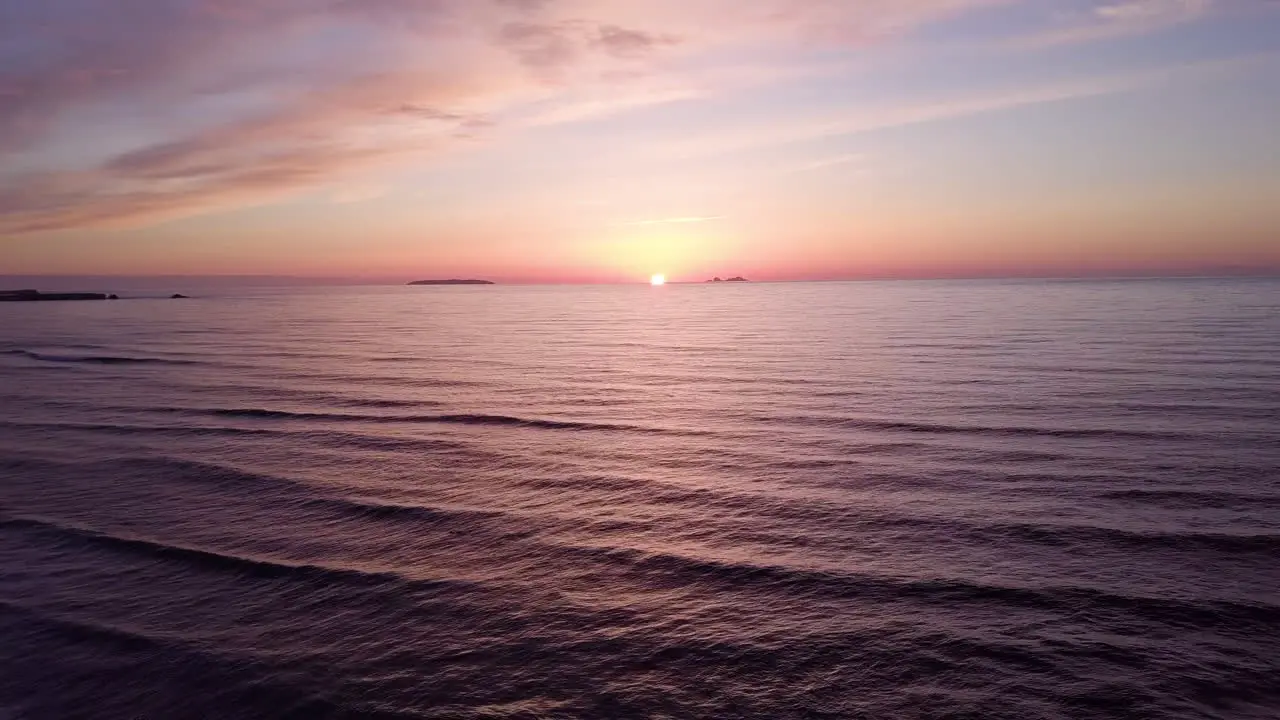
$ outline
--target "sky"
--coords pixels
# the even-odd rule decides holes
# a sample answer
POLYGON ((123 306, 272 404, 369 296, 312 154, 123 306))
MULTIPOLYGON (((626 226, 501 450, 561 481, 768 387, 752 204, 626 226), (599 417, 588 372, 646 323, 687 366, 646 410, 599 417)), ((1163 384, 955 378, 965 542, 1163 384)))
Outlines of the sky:
POLYGON ((1053 275, 1270 273, 1280 271, 1280 8, 1275 0, 220 0, 0 0, 0 275, 278 275, 369 278, 479 277, 512 282, 631 282, 664 272, 672 282, 741 274, 759 280, 1053 275))

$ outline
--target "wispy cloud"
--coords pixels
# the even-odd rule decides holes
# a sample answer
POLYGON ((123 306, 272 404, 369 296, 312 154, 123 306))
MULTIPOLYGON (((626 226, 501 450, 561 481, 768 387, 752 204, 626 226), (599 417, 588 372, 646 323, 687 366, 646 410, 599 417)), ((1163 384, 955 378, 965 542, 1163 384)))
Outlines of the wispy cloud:
POLYGON ((626 111, 695 99, 703 96, 702 91, 692 87, 674 87, 662 88, 628 87, 618 92, 610 94, 589 93, 582 97, 558 98, 545 106, 533 109, 521 119, 521 124, 527 126, 552 125, 590 121, 613 116, 626 111))
POLYGON ((833 137, 846 136, 904 126, 966 117, 1029 106, 1123 93, 1174 81, 1211 77, 1220 73, 1276 62, 1280 55, 1266 53, 1223 60, 1184 64, 1131 73, 1100 77, 1073 79, 1038 85, 927 101, 869 107, 858 107, 816 118, 807 118, 790 122, 772 122, 717 130, 716 134, 665 142, 653 148, 652 152, 683 158, 699 157, 833 137))
POLYGON ((261 111, 193 133, 122 152, 85 171, 28 173, 0 182, 0 229, 11 233, 32 232, 90 226, 125 226, 269 200, 328 182, 334 175, 433 154, 456 142, 457 135, 483 124, 482 116, 459 112, 435 112, 425 117, 417 107, 463 104, 484 92, 482 82, 465 89, 433 74, 404 73, 372 76, 298 95, 290 104, 261 111), (26 189, 33 184, 59 188, 33 197, 26 189), (414 110, 406 111, 405 99, 413 100, 414 110))
POLYGON ((539 3, 484 3, 455 0, 282 0, 268 4, 236 0, 158 0, 146 4, 85 0, 72 11, 58 3, 0 3, 0 98, 0 155, 23 159, 0 171, 0 231, 9 234, 84 227, 138 224, 274 199, 379 164, 418 162, 491 131, 500 112, 561 92, 536 71, 554 66, 560 78, 636 66, 673 41, 614 23, 535 25, 512 16, 537 10, 539 3), (60 148, 68 127, 86 112, 134 118, 135 126, 115 141, 134 144, 112 150, 113 137, 103 136, 105 157, 71 170, 60 148), (184 118, 178 108, 196 102, 211 109, 198 117, 184 118), (63 158, 41 170, 41 153, 63 158), (130 137, 157 137, 148 145, 130 137), (558 37, 570 48, 559 54, 558 37))
POLYGON ((817 159, 799 165, 793 168, 791 172, 805 172, 840 166, 856 165, 860 166, 864 164, 866 159, 865 155, 861 153, 846 153, 817 159))
POLYGON ((1198 20, 1210 14, 1215 8, 1215 0, 1120 0, 1098 4, 1084 12, 1061 15, 1054 27, 1013 39, 1005 45, 1012 48, 1029 49, 1094 42, 1161 31, 1198 20))
MULTIPOLYGON (((784 57, 824 63, 823 50, 849 50, 889 42, 972 9, 1014 0, 257 0, 77 0, 70 2, 0 0, 0 234, 147 223, 266 202, 388 164, 427 164, 440 155, 471 147, 476 141, 541 125, 571 123, 707 97, 791 73, 784 57), (751 68, 743 58, 768 58, 768 69, 751 68)), ((1067 87, 864 111, 820 122, 796 121, 769 128, 732 131, 696 143, 695 153, 910 123, 1116 89, 1067 87)), ((1111 27, 1149 25, 1203 10, 1208 0, 1131 0, 1098 7, 1090 22, 1111 27)))
POLYGON ((995 0, 748 0, 273 0, 194 0, 26 2, 0 0, 0 154, 11 161, 0 175, 0 232, 11 233, 147 222, 272 199, 381 163, 420 162, 446 147, 518 125, 574 122, 705 95, 718 87, 686 81, 694 59, 735 48, 749 55, 820 43, 849 46, 880 42, 995 0), (111 115, 118 136, 104 135, 77 168, 62 148, 96 114, 111 115), (201 113, 184 115, 183 108, 199 105, 201 113))

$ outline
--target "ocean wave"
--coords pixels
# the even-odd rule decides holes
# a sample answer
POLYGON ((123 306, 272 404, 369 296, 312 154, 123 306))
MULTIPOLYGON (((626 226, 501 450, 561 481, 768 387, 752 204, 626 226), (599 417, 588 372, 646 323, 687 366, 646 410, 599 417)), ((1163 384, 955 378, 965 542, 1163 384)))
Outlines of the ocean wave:
POLYGON ((282 490, 292 491, 305 497, 316 491, 316 487, 304 481, 273 474, 252 472, 217 463, 193 461, 167 457, 136 456, 83 462, 66 462, 39 458, 10 456, 0 458, 0 468, 12 473, 11 482, 37 484, 41 487, 51 487, 54 483, 78 487, 81 483, 98 485, 103 477, 122 484, 145 480, 160 479, 168 482, 191 481, 239 492, 276 492, 282 490))
MULTIPOLYGON (((303 508, 334 510, 357 519, 390 520, 403 520, 422 523, 455 525, 466 528, 473 528, 477 522, 496 520, 508 521, 513 516, 509 512, 416 505, 404 505, 382 501, 349 497, 321 496, 306 499, 300 503, 303 508)), ((516 532, 521 535, 528 533, 516 532)))
POLYGON ((701 435, 714 434, 706 431, 675 429, 639 425, 531 418, 491 414, 424 414, 402 415, 372 415, 345 413, 292 411, 258 408, 221 408, 191 412, 231 418, 357 422, 397 424, 402 423, 431 423, 530 428, 576 431, 635 432, 640 433, 686 435, 701 435))
MULTIPOLYGON (((455 378, 427 377, 422 373, 410 375, 337 372, 323 366, 305 372, 306 380, 339 384, 349 387, 359 387, 363 389, 390 388, 397 390, 425 388, 429 389, 454 388, 478 389, 492 387, 493 381, 455 378)), ((288 364, 277 366, 264 365, 260 363, 248 363, 233 365, 223 361, 221 367, 244 369, 247 376, 260 381, 275 382, 282 385, 295 382, 300 378, 296 366, 288 364)))
MULTIPOLYGON (((443 401, 428 399, 402 399, 369 397, 314 390, 307 390, 284 387, 277 385, 251 385, 240 382, 223 386, 200 385, 201 395, 256 395, 269 398, 271 402, 295 402, 302 404, 329 407, 381 409, 408 409, 430 407, 443 405, 443 401)), ((182 412, 190 408, 170 407, 152 409, 176 412, 182 412)))
POLYGON ((328 429, 291 430, 282 428, 185 425, 145 425, 128 423, 50 422, 0 421, 0 428, 89 432, 99 435, 180 438, 277 438, 281 440, 293 440, 336 449, 446 453, 473 453, 478 452, 464 443, 436 438, 397 437, 328 429))
POLYGON ((1272 554, 1280 552, 1280 534, 1262 533, 1238 533, 1234 534, 1189 531, 1173 532, 1127 530, 1096 526, 1037 524, 993 524, 989 526, 972 525, 967 528, 967 534, 1000 537, 1041 544, 1056 545, 1087 544, 1095 548, 1118 550, 1140 550, 1211 551, 1225 554, 1252 553, 1272 554))
MULTIPOLYGON (((781 497, 762 492, 742 492, 607 475, 534 475, 519 478, 518 485, 533 490, 604 493, 623 501, 643 500, 647 504, 738 514, 749 513, 759 531, 778 533, 779 542, 797 527, 822 527, 823 531, 874 540, 882 533, 910 534, 912 544, 927 544, 939 538, 988 546, 1025 545, 1078 548, 1093 553, 1132 551, 1188 553, 1216 552, 1225 556, 1280 554, 1280 534, 1137 530, 1082 524, 978 522, 938 515, 905 514, 809 497, 781 497)), ((172 481, 184 480, 254 492, 289 491, 289 495, 275 499, 305 508, 325 508, 365 520, 396 519, 474 528, 477 522, 512 519, 507 511, 403 505, 376 499, 361 499, 322 494, 323 486, 273 473, 255 472, 217 463, 144 456, 85 463, 60 463, 44 460, 5 458, 0 468, 46 479, 72 472, 78 477, 158 477, 172 481)), ((534 517, 524 517, 501 534, 510 537, 530 535, 537 524, 534 517)), ((444 443, 448 449, 470 452, 456 443, 444 443)), ((411 445, 436 441, 408 440, 411 445)))
MULTIPOLYGON (((500 520, 507 526, 513 515, 506 511, 450 508, 417 504, 407 505, 370 498, 324 493, 325 487, 271 473, 253 472, 221 464, 160 457, 130 457, 97 462, 72 463, 9 456, 0 458, 0 470, 37 479, 43 484, 63 478, 97 478, 103 476, 134 479, 162 478, 169 483, 187 481, 240 494, 257 495, 269 500, 272 507, 287 508, 289 513, 300 511, 322 511, 332 518, 334 514, 358 521, 399 521, 476 530, 482 522, 500 520)), ((528 529, 512 524, 501 533, 508 537, 522 537, 532 534, 528 529)), ((527 517, 523 521, 533 524, 535 518, 527 517)))
POLYGON ((107 365, 152 364, 169 365, 188 365, 199 364, 200 361, 175 359, 103 355, 70 355, 46 353, 41 353, 20 349, 11 349, 3 352, 45 362, 98 364, 107 365))
MULTIPOLYGON (((707 584, 740 592, 819 597, 895 604, 903 602, 951 607, 962 604, 1068 614, 1091 613, 1125 622, 1136 620, 1189 629, 1224 629, 1239 633, 1280 624, 1280 605, 1211 599, 1195 600, 1134 595, 1091 587, 1067 586, 1020 587, 958 579, 904 579, 865 573, 834 572, 801 567, 761 564, 622 547, 536 543, 534 555, 546 562, 596 565, 599 572, 638 582, 645 588, 679 587, 690 590, 707 584)), ((0 521, 1 527, 50 535, 62 542, 78 542, 115 552, 170 562, 199 571, 228 573, 260 579, 344 584, 390 592, 455 590, 471 587, 465 581, 412 578, 398 572, 365 570, 307 562, 301 563, 258 557, 111 533, 54 520, 7 514, 0 521)), ((344 506, 350 511, 369 516, 470 522, 468 518, 449 510, 370 504, 352 501, 344 506)))
POLYGON ((589 546, 560 546, 560 551, 583 560, 608 564, 644 583, 646 587, 693 587, 707 583, 736 590, 763 593, 786 593, 895 604, 909 602, 950 607, 966 604, 1072 614, 1084 612, 1110 613, 1168 626, 1199 629, 1212 628, 1243 632, 1253 629, 1272 631, 1280 621, 1280 605, 1209 599, 1196 601, 1125 594, 1089 587, 1067 586, 1018 587, 958 579, 904 579, 861 573, 833 572, 812 569, 693 557, 667 552, 650 552, 633 548, 589 546))
MULTIPOLYGON (((87 717, 86 708, 94 708, 93 717, 184 717, 190 714, 193 701, 234 710, 237 717, 276 717, 309 718, 356 716, 373 720, 420 720, 431 716, 410 706, 394 707, 385 702, 351 697, 341 701, 275 666, 270 656, 248 647, 213 646, 205 639, 126 626, 98 618, 80 617, 0 599, 0 619, 7 618, 19 629, 11 638, 14 656, 25 651, 23 659, 56 652, 49 667, 70 667, 82 662, 95 666, 94 657, 105 652, 118 659, 119 676, 98 670, 103 678, 111 678, 113 693, 103 695, 103 684, 59 678, 57 689, 23 704, 38 716, 23 712, 12 717, 87 717), (146 677, 146 689, 130 695, 137 678, 146 677)), ((291 659, 305 663, 310 659, 299 648, 291 659)), ((38 680, 29 677, 28 682, 37 688, 47 675, 47 667, 38 680)), ((0 653, 0 662, 13 658, 0 653)), ((0 704, 0 716, 6 717, 5 708, 0 704)))
POLYGON ((141 425, 125 423, 63 422, 28 422, 0 420, 0 428, 24 428, 51 431, 63 430, 92 432, 98 434, 125 436, 186 437, 213 436, 243 436, 288 434, 268 429, 194 426, 171 426, 141 425))
POLYGON ((69 640, 79 643, 85 642, 111 646, 124 650, 152 652, 163 650, 173 650, 175 645, 183 644, 180 640, 161 638, 118 627, 109 623, 85 621, 67 618, 0 599, 0 612, 22 618, 25 625, 38 627, 65 636, 69 640))
POLYGON ((311 563, 297 563, 218 551, 110 533, 45 518, 8 514, 0 519, 0 526, 49 534, 64 540, 72 540, 94 546, 159 560, 169 561, 200 570, 232 573, 236 575, 267 579, 338 581, 367 587, 378 586, 411 587, 416 590, 443 588, 456 585, 461 581, 410 579, 397 572, 364 570, 311 563))
POLYGON ((1273 494, 1269 495, 1218 490, 1144 489, 1133 488, 1101 492, 1096 497, 1107 499, 1157 505, 1168 507, 1192 509, 1215 508, 1243 508, 1247 509, 1280 508, 1280 495, 1273 494))
POLYGON ((431 400, 403 400, 387 399, 332 396, 325 396, 318 399, 324 403, 343 407, 381 409, 408 409, 421 407, 442 406, 444 402, 431 400))
MULTIPOLYGON (((962 541, 974 545, 1001 547, 1029 545, 1074 548, 1094 554, 1137 551, 1175 553, 1219 553, 1224 556, 1280 554, 1280 533, 1227 533, 1122 529, 1097 525, 985 521, 981 522, 939 515, 910 514, 840 502, 813 496, 787 497, 761 492, 742 492, 604 475, 575 475, 560 477, 530 477, 519 480, 520 485, 536 489, 607 494, 626 502, 639 501, 705 513, 709 511, 751 517, 755 532, 774 533, 769 542, 781 544, 799 528, 821 528, 823 533, 873 541, 887 533, 914 546, 927 546, 933 543, 962 541)), ((889 478, 884 485, 902 485, 889 478)))
POLYGON ((962 425, 906 421, 826 416, 754 416, 754 420, 767 424, 786 423, 804 426, 943 435, 969 435, 1003 437, 1042 437, 1084 439, 1111 439, 1122 440, 1145 439, 1176 440, 1196 437, 1182 432, 1127 429, 1123 428, 1072 428, 1028 426, 962 425))

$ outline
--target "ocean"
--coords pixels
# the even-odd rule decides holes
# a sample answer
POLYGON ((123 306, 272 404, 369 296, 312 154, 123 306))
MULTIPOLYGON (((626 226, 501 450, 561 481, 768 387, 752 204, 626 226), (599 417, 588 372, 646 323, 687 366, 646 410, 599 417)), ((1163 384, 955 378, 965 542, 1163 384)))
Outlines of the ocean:
POLYGON ((1280 717, 1280 280, 974 281, 583 286, 220 288, 183 300, 139 296, 103 301, 0 305, 0 719, 68 718, 629 718, 1272 719, 1280 717))

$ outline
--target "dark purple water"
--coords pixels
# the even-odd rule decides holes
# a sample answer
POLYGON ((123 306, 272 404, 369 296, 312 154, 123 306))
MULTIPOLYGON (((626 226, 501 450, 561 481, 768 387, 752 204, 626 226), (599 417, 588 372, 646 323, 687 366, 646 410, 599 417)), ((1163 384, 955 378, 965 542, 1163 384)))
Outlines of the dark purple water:
POLYGON ((0 718, 1259 718, 1280 716, 1280 282, 1202 281, 876 283, 637 287, 444 287, 226 291, 192 299, 5 305, 0 314, 0 718))

